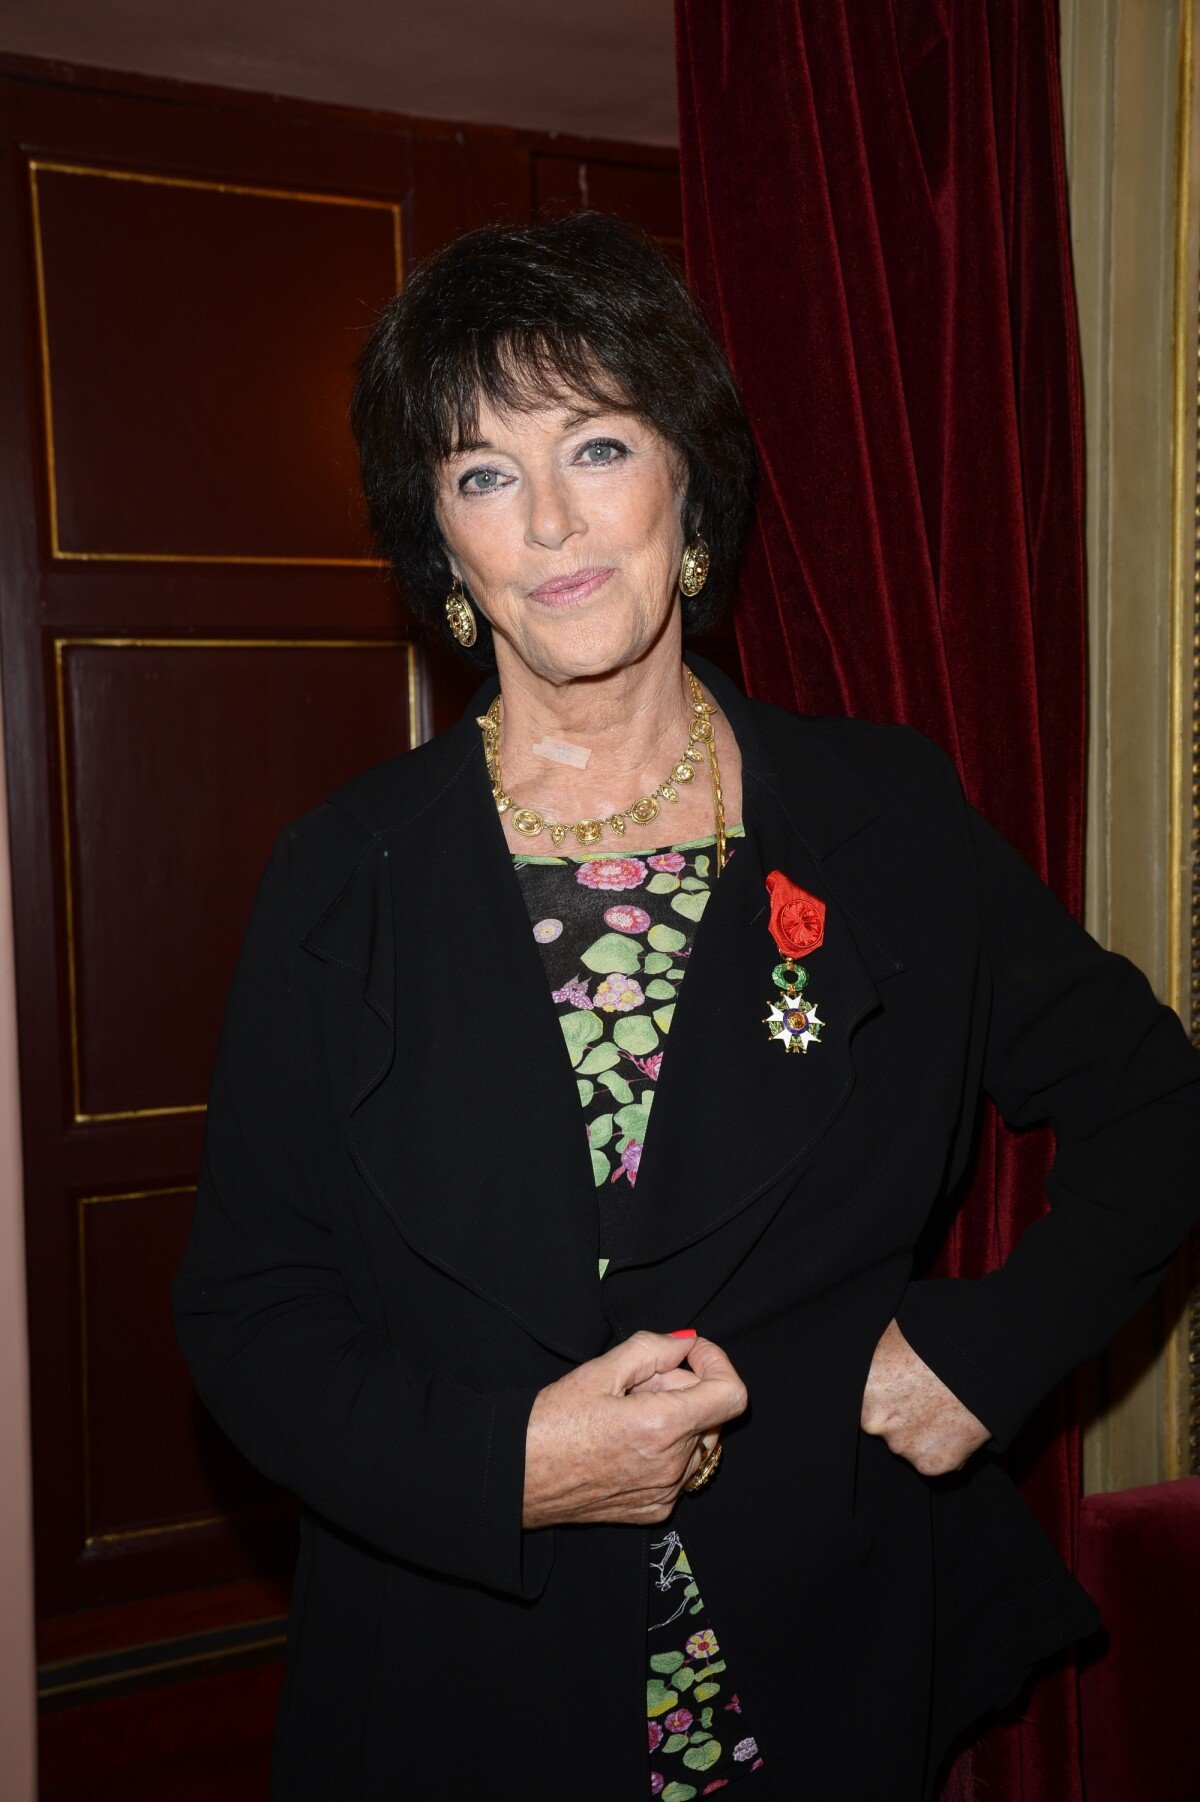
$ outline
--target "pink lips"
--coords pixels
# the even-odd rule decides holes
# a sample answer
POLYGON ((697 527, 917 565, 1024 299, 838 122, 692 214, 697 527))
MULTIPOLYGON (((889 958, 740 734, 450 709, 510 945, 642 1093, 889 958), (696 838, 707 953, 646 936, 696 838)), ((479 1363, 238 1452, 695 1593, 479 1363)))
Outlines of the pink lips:
POLYGON ((530 592, 530 598, 550 607, 561 607, 575 604, 599 590, 615 572, 611 567, 587 569, 575 572, 571 575, 546 582, 530 592))

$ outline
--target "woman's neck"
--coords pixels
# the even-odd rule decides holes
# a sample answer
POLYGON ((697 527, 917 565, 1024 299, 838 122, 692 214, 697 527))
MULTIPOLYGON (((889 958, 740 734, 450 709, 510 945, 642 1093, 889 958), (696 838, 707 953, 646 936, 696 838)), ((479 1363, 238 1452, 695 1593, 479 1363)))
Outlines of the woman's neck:
MULTIPOLYGON (((571 824, 583 818, 607 819, 666 782, 687 745, 692 712, 689 676, 677 643, 663 643, 638 662, 604 676, 556 683, 543 679, 517 659, 498 654, 502 715, 499 747, 502 785, 518 807, 533 807, 549 821, 571 824)), ((662 842, 664 829, 679 840, 713 831, 714 805, 707 759, 694 765, 695 779, 679 786, 676 803, 661 802, 661 817, 640 827, 630 820, 623 835, 607 830, 600 844, 628 851, 662 842)), ((714 716, 727 823, 740 820, 740 758, 727 721, 719 714, 714 716)), ((508 841, 529 850, 552 850, 547 833, 531 840, 516 832, 510 812, 502 816, 508 841)))
POLYGON ((551 809, 560 806, 574 815, 612 813, 627 805, 632 798, 663 781, 687 742, 690 707, 687 673, 676 646, 661 654, 656 646, 645 658, 602 676, 550 682, 516 659, 500 660, 502 721, 500 752, 505 788, 520 800, 528 793, 534 806, 551 809), (548 747, 562 747, 556 757, 548 747))

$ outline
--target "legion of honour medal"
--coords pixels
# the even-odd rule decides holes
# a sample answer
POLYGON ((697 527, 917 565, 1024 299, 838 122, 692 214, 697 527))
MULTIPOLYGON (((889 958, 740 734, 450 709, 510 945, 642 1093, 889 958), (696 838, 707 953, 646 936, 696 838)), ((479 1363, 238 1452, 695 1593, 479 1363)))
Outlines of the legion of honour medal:
POLYGON ((770 1013, 763 1018, 774 1041, 782 1043, 786 1052, 807 1052, 810 1044, 819 1043, 821 1030, 826 1023, 818 1016, 817 1003, 804 995, 809 973, 797 960, 822 946, 826 911, 824 902, 793 882, 780 870, 772 870, 765 879, 771 902, 769 929, 781 959, 772 972, 772 980, 781 992, 777 1002, 769 1002, 770 1013))

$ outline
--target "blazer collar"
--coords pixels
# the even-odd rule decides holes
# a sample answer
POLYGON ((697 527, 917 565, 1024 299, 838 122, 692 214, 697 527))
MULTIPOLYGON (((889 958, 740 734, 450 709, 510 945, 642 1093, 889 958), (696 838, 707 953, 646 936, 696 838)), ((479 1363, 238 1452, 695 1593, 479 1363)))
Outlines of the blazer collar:
POLYGON ((366 1183, 411 1247, 573 1362, 589 1357, 660 1305, 694 1317, 743 1254, 760 1210, 812 1160, 854 1086, 853 1032, 882 1003, 879 983, 905 967, 869 923, 873 902, 840 854, 884 812, 880 798, 830 746, 818 723, 748 699, 714 663, 689 651, 684 657, 726 714, 742 755, 744 830, 702 916, 663 1058, 637 1181, 602 1284, 598 1279, 595 1189, 578 1094, 519 882, 493 801, 476 720, 498 690, 494 672, 480 685, 460 719, 429 743, 353 780, 328 798, 353 813, 373 835, 338 895, 302 936, 303 947, 325 962, 331 1058, 349 1150, 366 1183), (767 930, 766 871, 777 867, 827 902, 825 943, 809 960, 809 990, 827 1023, 820 1042, 801 1057, 771 1043, 764 1023, 777 953, 767 930))

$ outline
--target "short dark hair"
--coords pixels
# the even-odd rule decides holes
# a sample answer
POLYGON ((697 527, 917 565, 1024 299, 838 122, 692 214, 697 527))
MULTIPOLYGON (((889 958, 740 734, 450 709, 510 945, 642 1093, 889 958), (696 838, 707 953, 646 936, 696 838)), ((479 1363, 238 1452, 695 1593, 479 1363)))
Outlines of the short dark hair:
MULTIPOLYGON (((357 363, 351 415, 372 531, 413 613, 430 629, 448 635, 443 607, 452 576, 435 510, 436 466, 476 435, 479 400, 507 412, 576 393, 606 410, 618 406, 640 415, 673 447, 687 476, 682 518, 686 538, 701 532, 711 551, 711 572, 699 595, 682 601, 684 631, 700 633, 720 617, 730 596, 753 503, 757 463, 749 425, 731 371, 669 253, 650 235, 607 213, 589 209, 531 225, 493 224, 464 234, 422 262, 380 312, 357 363)), ((478 612, 478 637, 467 657, 478 664, 494 664, 491 628, 478 612)))

